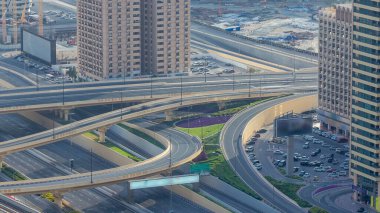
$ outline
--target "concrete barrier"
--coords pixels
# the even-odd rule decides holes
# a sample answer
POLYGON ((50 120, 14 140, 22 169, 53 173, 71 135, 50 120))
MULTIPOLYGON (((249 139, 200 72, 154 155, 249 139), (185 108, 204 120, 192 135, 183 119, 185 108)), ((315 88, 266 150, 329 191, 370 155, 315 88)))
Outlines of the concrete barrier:
MULTIPOLYGON (((78 135, 80 136, 75 136, 70 139, 73 143, 79 146, 84 149, 88 150, 92 149, 93 153, 105 159, 118 165, 119 166, 127 165, 128 164, 135 163, 134 161, 121 155, 118 153, 105 147, 104 145, 97 143, 86 137, 82 135, 78 135)), ((36 112, 20 112, 19 114, 48 129, 52 129, 53 127, 53 121, 46 117, 36 112)), ((57 122, 54 123, 55 127, 61 126, 61 124, 57 122)))
POLYGON ((318 105, 318 100, 317 95, 313 94, 313 95, 301 97, 287 101, 269 108, 261 112, 252 118, 247 124, 242 133, 242 141, 244 144, 259 130, 265 126, 269 125, 274 122, 275 117, 279 116, 287 112, 293 111, 295 113, 299 113, 307 111, 312 109, 316 109, 318 105))

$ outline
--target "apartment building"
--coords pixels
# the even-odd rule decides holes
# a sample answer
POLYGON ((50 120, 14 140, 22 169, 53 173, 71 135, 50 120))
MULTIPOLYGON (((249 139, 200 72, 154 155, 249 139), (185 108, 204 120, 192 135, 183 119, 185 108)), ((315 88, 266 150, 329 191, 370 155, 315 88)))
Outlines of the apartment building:
POLYGON ((142 74, 166 74, 188 72, 190 67, 190 0, 142 0, 142 54, 142 74))
POLYGON ((350 132, 350 115, 351 110, 350 103, 351 83, 352 61, 352 4, 343 4, 321 10, 319 14, 319 79, 318 100, 319 106, 317 110, 319 119, 321 120, 321 129, 323 129, 349 138, 350 132))
POLYGON ((380 146, 380 130, 379 126, 380 122, 380 85, 380 19, 380 0, 353 0, 353 60, 352 83, 352 90, 351 143, 351 161, 350 169, 353 180, 354 198, 362 201, 366 201, 370 202, 372 206, 380 210, 380 178, 379 174, 380 170, 379 160, 380 146))
POLYGON ((82 75, 90 79, 97 80, 119 78, 141 72, 141 52, 140 4, 140 0, 78 0, 77 4, 78 12, 77 26, 78 54, 78 68, 82 75))
POLYGON ((99 80, 116 78, 129 77, 133 75, 166 74, 188 72, 190 67, 190 0, 132 0, 128 1, 122 0, 78 0, 78 68, 82 75, 94 80, 99 80))

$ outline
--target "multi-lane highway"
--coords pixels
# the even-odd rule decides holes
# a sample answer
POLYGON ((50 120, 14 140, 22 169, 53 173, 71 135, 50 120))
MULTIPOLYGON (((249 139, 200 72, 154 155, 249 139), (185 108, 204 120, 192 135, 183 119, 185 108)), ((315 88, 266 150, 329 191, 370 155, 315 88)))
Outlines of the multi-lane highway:
POLYGON ((241 138, 242 132, 250 119, 264 110, 285 101, 293 99, 303 95, 295 95, 277 99, 263 103, 247 110, 241 112, 229 120, 221 132, 220 143, 225 157, 235 172, 244 182, 261 196, 268 202, 275 206, 283 212, 301 213, 306 212, 301 208, 295 202, 277 192, 274 188, 260 177, 253 168, 251 164, 244 156, 245 152, 241 145, 241 138))
POLYGON ((26 110, 40 110, 58 108, 76 107, 105 104, 117 103, 129 101, 146 101, 154 99, 171 97, 182 93, 184 95, 208 92, 213 93, 225 91, 244 90, 255 92, 265 91, 269 89, 284 88, 288 88, 304 90, 308 89, 315 90, 317 86, 316 76, 312 74, 305 73, 297 75, 296 82, 291 74, 271 74, 260 76, 253 76, 250 81, 248 76, 231 76, 222 78, 216 77, 210 79, 205 83, 203 79, 195 78, 184 78, 181 83, 181 79, 167 79, 155 80, 155 82, 145 82, 148 80, 142 80, 139 82, 124 81, 97 82, 81 84, 75 84, 44 86, 39 87, 38 92, 36 87, 19 88, 8 90, 0 91, 0 112, 4 113, 9 112, 14 112, 26 110))

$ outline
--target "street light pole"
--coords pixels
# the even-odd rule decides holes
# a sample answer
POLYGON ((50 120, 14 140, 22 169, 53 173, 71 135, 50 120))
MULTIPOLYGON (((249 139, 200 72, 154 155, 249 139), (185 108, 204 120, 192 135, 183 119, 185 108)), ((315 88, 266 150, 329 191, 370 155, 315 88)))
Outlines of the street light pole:
MULTIPOLYGON (((170 155, 169 168, 169 172, 171 178, 172 176, 172 146, 171 135, 169 135, 170 149, 170 155)), ((173 212, 173 195, 172 184, 170 187, 170 208, 169 212, 173 212)))
POLYGON ((65 105, 65 99, 64 95, 65 95, 64 91, 65 83, 65 73, 63 70, 63 74, 62 89, 62 104, 65 105))
POLYGON ((181 87, 181 106, 183 103, 183 83, 182 76, 180 77, 181 87))
POLYGON ((93 173, 92 175, 93 169, 93 163, 92 159, 93 155, 92 157, 93 154, 92 149, 91 147, 90 154, 90 180, 92 185, 93 181, 93 173))
POLYGON ((151 71, 150 78, 150 98, 152 98, 153 94, 153 90, 152 92, 153 87, 152 82, 153 84, 153 76, 151 71))
POLYGON ((247 96, 251 97, 251 77, 252 73, 250 71, 249 74, 249 95, 247 96))
POLYGON ((38 78, 39 74, 39 69, 36 69, 36 88, 38 92, 39 90, 39 76, 38 78))
POLYGON ((233 81, 232 83, 234 84, 232 84, 233 88, 233 92, 235 89, 235 75, 234 66, 233 69, 233 75, 232 73, 233 81))

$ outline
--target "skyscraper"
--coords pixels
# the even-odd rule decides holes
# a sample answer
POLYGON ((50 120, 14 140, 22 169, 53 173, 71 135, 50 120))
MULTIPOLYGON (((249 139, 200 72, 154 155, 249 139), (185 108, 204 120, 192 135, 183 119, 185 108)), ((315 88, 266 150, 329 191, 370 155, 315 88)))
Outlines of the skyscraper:
POLYGON ((353 7, 353 60, 352 83, 352 106, 351 127, 352 131, 351 144, 351 173, 355 190, 354 197, 363 201, 368 201, 372 200, 372 205, 376 206, 380 206, 380 178, 379 174, 380 170, 379 160, 380 148, 380 95, 380 48, 380 2, 371 0, 354 0, 353 7))
POLYGON ((166 74, 184 72, 188 72, 190 60, 190 0, 132 0, 128 1, 114 0, 78 0, 78 66, 81 73, 91 79, 98 80, 124 77, 124 74, 128 77, 134 74, 166 74))
POLYGON ((141 48, 140 11, 140 0, 130 0, 126 1, 114 0, 78 0, 77 6, 78 10, 77 30, 78 38, 78 68, 81 73, 91 79, 98 80, 124 77, 124 75, 128 76, 134 73, 140 73, 141 69, 141 58, 140 54, 141 48))
POLYGON ((189 72, 190 54, 190 0, 142 0, 142 51, 142 69, 144 74, 156 73, 159 74, 166 74, 182 72, 189 72))
POLYGON ((317 111, 320 120, 322 129, 344 136, 348 138, 350 130, 350 113, 351 109, 350 104, 352 60, 352 5, 348 4, 339 5, 321 10, 319 14, 319 87, 318 100, 319 106, 317 111))

